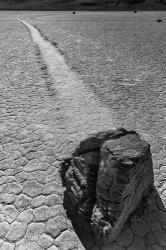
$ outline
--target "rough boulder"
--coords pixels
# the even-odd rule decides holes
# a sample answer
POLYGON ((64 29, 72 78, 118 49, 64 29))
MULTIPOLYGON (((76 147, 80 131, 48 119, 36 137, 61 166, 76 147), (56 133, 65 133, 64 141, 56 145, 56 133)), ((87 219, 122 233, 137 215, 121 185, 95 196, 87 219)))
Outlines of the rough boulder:
POLYGON ((73 154, 69 162, 70 162, 65 174, 65 179, 67 190, 73 203, 79 212, 87 218, 90 219, 95 232, 99 238, 104 238, 110 241, 114 240, 120 232, 129 215, 136 209, 142 199, 149 191, 153 185, 153 171, 151 154, 150 150, 150 146, 146 141, 142 140, 136 132, 132 131, 127 131, 123 129, 118 129, 120 130, 101 132, 93 135, 81 142, 73 154))

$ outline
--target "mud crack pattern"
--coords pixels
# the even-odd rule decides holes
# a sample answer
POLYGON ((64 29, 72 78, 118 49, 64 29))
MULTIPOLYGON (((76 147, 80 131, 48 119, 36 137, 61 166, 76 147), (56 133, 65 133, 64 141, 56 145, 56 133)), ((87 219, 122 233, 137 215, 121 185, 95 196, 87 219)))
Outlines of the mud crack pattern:
POLYGON ((56 112, 57 107, 56 103, 52 101, 46 87, 46 79, 40 69, 40 65, 37 62, 36 50, 30 38, 28 33, 22 25, 16 22, 2 22, 1 30, 0 47, 1 64, 2 68, 1 74, 0 95, 0 163, 0 250, 34 250, 47 249, 52 250, 61 249, 65 249, 63 245, 67 245, 71 249, 82 249, 81 244, 72 229, 72 225, 67 218, 63 205, 63 197, 64 189, 62 186, 58 170, 59 162, 56 158, 55 147, 56 144, 55 135, 52 130, 52 124, 58 124, 61 119, 60 114, 56 112))
MULTIPOLYGON (((73 214, 73 224, 75 229, 79 234, 80 242, 72 227, 71 223, 67 217, 63 205, 64 189, 62 185, 58 170, 60 159, 69 151, 74 147, 78 140, 84 138, 86 134, 112 126, 111 116, 101 119, 100 111, 106 109, 99 104, 95 110, 91 107, 99 101, 93 101, 94 95, 80 86, 77 90, 80 95, 76 95, 71 93, 72 85, 69 92, 64 93, 61 88, 55 90, 53 94, 48 89, 48 84, 54 84, 56 77, 49 75, 40 55, 39 49, 33 43, 29 34, 23 25, 15 21, 1 21, 0 53, 2 70, 0 73, 1 80, 0 89, 0 139, 1 143, 0 148, 0 250, 39 250, 43 249, 52 250, 82 249, 105 250, 109 249, 122 250, 166 249, 166 216, 165 209, 157 193, 153 191, 146 203, 147 207, 144 214, 139 217, 132 217, 114 243, 104 245, 96 240, 93 235, 90 226, 80 218, 73 214), (84 112, 81 117, 82 121, 81 123, 75 120, 73 107, 78 107, 79 99, 81 97, 84 112), (86 123, 90 116, 91 123, 86 123), (100 126, 97 125, 100 119, 100 126)), ((80 114, 77 108, 77 114, 80 114)))

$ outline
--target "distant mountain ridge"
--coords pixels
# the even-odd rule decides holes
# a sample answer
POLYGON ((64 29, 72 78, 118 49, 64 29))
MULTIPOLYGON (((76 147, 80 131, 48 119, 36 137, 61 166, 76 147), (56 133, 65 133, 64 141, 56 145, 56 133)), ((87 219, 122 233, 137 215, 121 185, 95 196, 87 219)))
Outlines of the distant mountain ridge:
POLYGON ((166 10, 166 0, 0 0, 0 10, 6 10, 10 9, 17 10, 15 9, 22 10, 27 10, 25 9, 32 10, 73 10, 71 9, 80 10, 128 10, 132 9, 145 10, 166 10))

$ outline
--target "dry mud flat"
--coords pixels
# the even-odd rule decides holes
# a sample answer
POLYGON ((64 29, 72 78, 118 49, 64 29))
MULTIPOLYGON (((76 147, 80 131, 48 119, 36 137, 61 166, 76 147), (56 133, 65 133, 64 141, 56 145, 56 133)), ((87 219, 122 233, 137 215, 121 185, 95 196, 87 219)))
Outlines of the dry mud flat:
MULTIPOLYGON (((61 158, 68 153, 81 138, 92 132, 113 127, 121 123, 118 111, 115 113, 114 106, 110 109, 102 103, 102 97, 98 103, 98 98, 88 86, 83 87, 82 77, 79 77, 80 91, 76 96, 69 91, 64 92, 60 77, 56 83, 56 71, 49 76, 39 50, 33 42, 26 28, 19 21, 5 21, 9 18, 5 16, 1 22, 0 53, 2 69, 0 73, 1 80, 0 103, 0 135, 1 141, 0 164, 1 168, 0 187, 0 250, 36 250, 47 249, 51 250, 84 249, 81 242, 85 245, 85 249, 102 250, 110 249, 119 250, 153 249, 155 250, 166 249, 166 214, 158 195, 152 198, 153 204, 149 204, 145 214, 140 218, 134 218, 124 229, 115 242, 105 245, 99 245, 95 240, 88 225, 79 217, 75 228, 82 242, 73 231, 71 224, 67 218, 63 206, 63 196, 64 192, 58 170, 61 158), (79 122, 79 110, 74 110, 79 104, 80 96, 82 101, 81 120, 79 122), (107 114, 105 119, 100 119, 103 114, 107 114), (61 87, 54 88, 54 84, 61 87), (94 109, 87 104, 94 105, 94 109), (71 105, 73 102, 73 111, 71 105)), ((157 140, 157 130, 153 135, 157 141, 150 140, 151 146, 156 145, 159 152, 154 152, 154 163, 156 178, 162 178, 158 189, 164 202, 164 174, 164 141, 157 140), (160 160, 159 156, 163 156, 163 164, 156 165, 160 160)), ((159 96, 162 103, 159 107, 163 112, 165 88, 162 84, 159 96)), ((151 133, 142 127, 139 131, 146 139, 151 138, 151 133)), ((152 101, 145 97, 148 103, 152 106, 152 101)), ((164 129, 164 116, 161 120, 164 129)), ((126 117, 129 125, 131 120, 126 117)), ((23 13, 19 16, 23 19, 23 13)))
MULTIPOLYGON (((36 26, 41 32, 43 36, 49 40, 62 51, 67 63, 71 69, 80 74, 85 86, 88 85, 102 103, 109 107, 112 113, 114 126, 122 126, 128 129, 134 129, 146 139, 150 143, 153 157, 155 176, 155 184, 161 194, 163 194, 165 187, 164 183, 166 178, 165 171, 166 140, 165 136, 166 130, 166 103, 165 98, 166 92, 165 83, 166 79, 165 62, 165 43, 166 37, 165 33, 166 19, 165 12, 141 12, 136 14, 132 12, 89 12, 79 12, 74 15, 70 12, 62 13, 57 14, 51 13, 31 19, 29 19, 30 23, 36 26), (159 18, 163 20, 162 24, 157 22, 159 18)), ((165 200, 164 195, 161 199, 165 200)))

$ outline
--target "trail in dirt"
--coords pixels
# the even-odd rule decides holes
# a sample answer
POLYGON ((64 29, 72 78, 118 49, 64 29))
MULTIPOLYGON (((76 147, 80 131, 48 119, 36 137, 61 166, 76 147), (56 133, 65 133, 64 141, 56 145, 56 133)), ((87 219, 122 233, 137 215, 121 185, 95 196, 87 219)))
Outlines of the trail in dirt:
MULTIPOLYGON (((99 100, 97 100, 95 95, 89 90, 88 86, 83 85, 83 83, 79 75, 72 71, 66 63, 64 58, 56 48, 48 41, 43 38, 38 30, 30 24, 22 20, 20 20, 29 30, 34 41, 38 46, 41 52, 44 61, 48 67, 48 71, 52 78, 55 85, 52 86, 57 93, 60 104, 60 109, 66 118, 66 128, 64 128, 66 131, 66 137, 69 139, 72 149, 74 145, 74 141, 76 142, 87 135, 92 133, 98 131, 109 129, 115 129, 113 122, 113 115, 108 107, 103 106, 99 100)), ((68 147, 66 149, 70 151, 68 147)))

